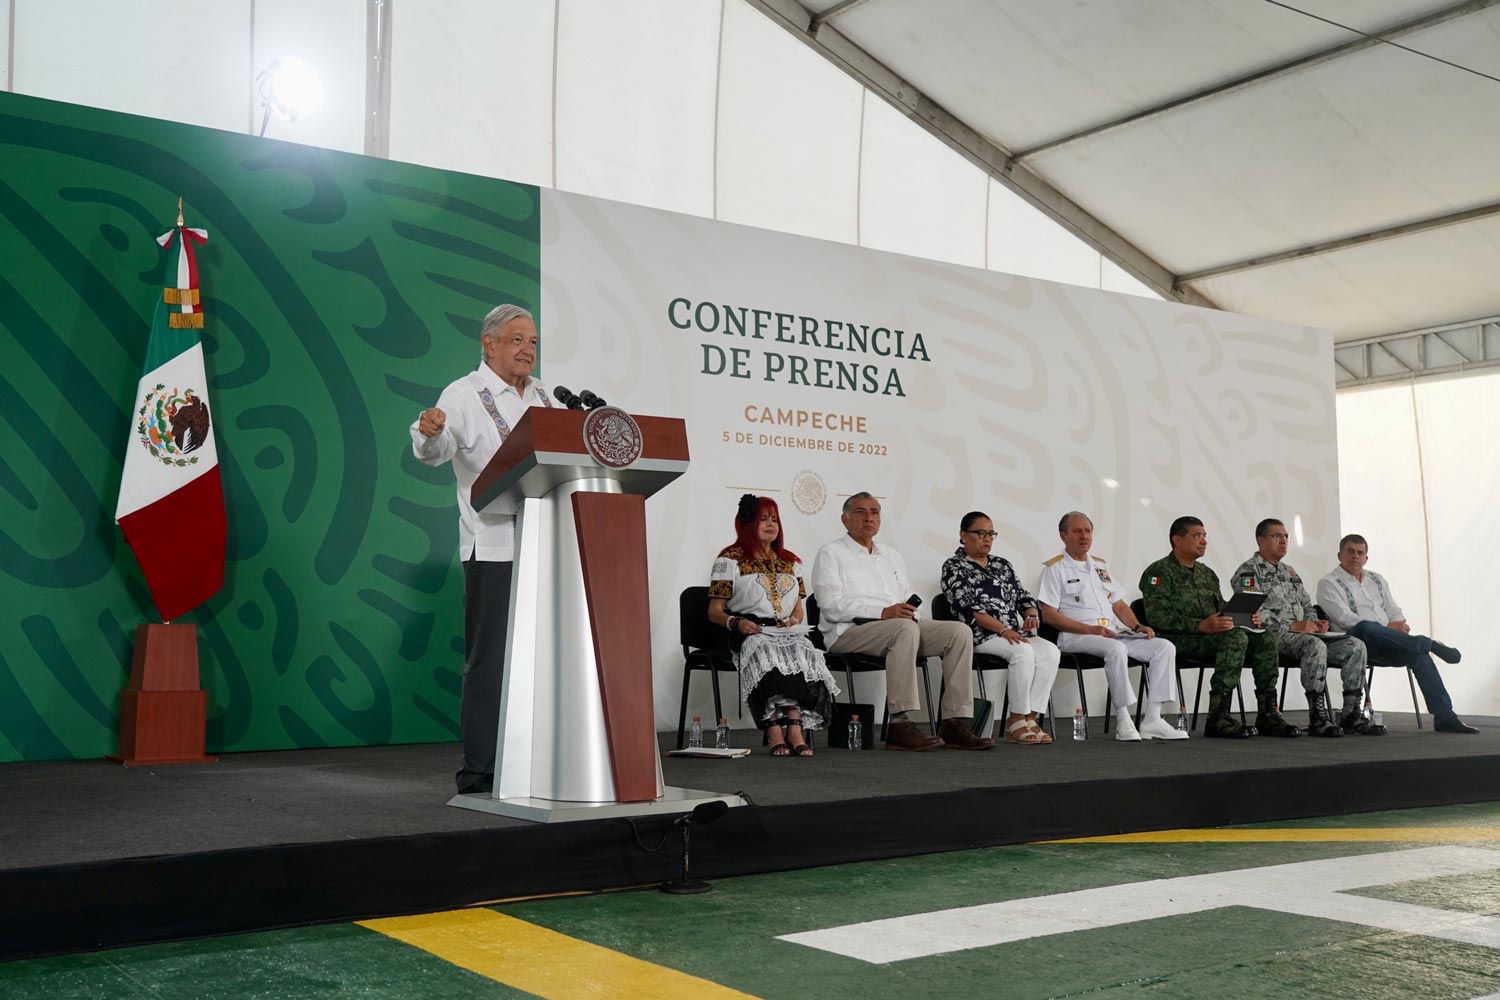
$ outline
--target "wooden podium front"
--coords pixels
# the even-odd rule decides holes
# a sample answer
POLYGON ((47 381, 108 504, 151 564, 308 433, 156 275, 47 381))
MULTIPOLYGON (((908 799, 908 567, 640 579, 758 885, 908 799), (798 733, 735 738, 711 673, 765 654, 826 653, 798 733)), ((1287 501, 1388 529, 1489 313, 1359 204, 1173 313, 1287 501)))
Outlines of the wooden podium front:
POLYGON ((681 419, 629 415, 612 407, 593 411, 530 407, 471 489, 475 510, 514 512, 518 519, 493 793, 456 795, 452 805, 544 822, 687 810, 714 798, 741 805, 739 797, 664 786, 655 733, 644 500, 677 479, 688 467, 687 429, 681 419))

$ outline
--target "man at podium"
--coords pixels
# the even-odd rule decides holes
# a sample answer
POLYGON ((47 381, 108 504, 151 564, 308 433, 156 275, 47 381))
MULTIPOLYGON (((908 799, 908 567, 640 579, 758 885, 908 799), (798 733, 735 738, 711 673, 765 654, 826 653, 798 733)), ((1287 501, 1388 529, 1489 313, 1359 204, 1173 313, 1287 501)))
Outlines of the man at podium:
POLYGON ((530 374, 536 363, 539 336, 530 312, 514 304, 500 304, 487 314, 481 326, 482 364, 446 387, 435 406, 422 412, 410 428, 413 452, 419 461, 432 466, 453 462, 459 513, 459 555, 463 566, 465 593, 465 649, 460 715, 463 749, 456 781, 458 793, 492 791, 514 551, 515 512, 492 505, 478 513, 469 502, 473 483, 529 406, 552 406, 546 388, 530 374))

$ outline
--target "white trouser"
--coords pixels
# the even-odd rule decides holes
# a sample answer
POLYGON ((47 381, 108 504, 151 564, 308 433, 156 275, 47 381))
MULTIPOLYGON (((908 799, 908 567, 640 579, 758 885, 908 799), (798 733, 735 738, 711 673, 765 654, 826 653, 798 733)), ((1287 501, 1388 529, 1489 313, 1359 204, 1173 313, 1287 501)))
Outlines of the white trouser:
POLYGON ((1146 662, 1147 699, 1153 703, 1180 701, 1175 684, 1175 648, 1170 641, 1160 638, 1149 639, 1136 635, 1121 635, 1117 638, 1060 632, 1058 646, 1064 652, 1089 654, 1101 658, 1105 664, 1105 672, 1111 699, 1117 709, 1135 704, 1136 698, 1129 682, 1128 661, 1132 658, 1146 662))
MULTIPOLYGON (((1050 696, 1059 667, 1060 652, 1057 646, 1043 639, 1032 637, 1028 642, 1012 643, 998 635, 993 635, 974 648, 976 656, 981 654, 997 656, 1007 663, 1007 689, 1010 713, 1026 715, 1036 712, 1046 712, 1050 696)), ((980 666, 976 659, 975 668, 980 666)))

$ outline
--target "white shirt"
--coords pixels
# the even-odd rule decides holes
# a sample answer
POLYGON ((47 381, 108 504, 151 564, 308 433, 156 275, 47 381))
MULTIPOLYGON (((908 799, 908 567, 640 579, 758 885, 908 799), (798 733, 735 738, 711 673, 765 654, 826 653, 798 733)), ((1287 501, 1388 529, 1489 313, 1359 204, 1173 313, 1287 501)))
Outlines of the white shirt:
POLYGON ((1362 580, 1357 580, 1340 566, 1318 581, 1315 597, 1333 625, 1343 632, 1361 621, 1372 621, 1384 625, 1394 620, 1405 620, 1404 613, 1394 600, 1387 582, 1378 574, 1365 569, 1362 580))
POLYGON ((1124 592, 1112 578, 1104 560, 1090 554, 1083 561, 1075 560, 1065 553, 1044 562, 1037 590, 1037 599, 1054 608, 1070 619, 1096 626, 1102 618, 1109 622, 1108 627, 1116 631, 1125 629, 1113 610, 1113 604, 1123 599, 1124 592))
POLYGON ((813 566, 812 583, 820 614, 819 627, 829 646, 859 618, 879 619, 883 610, 890 605, 906 601, 913 591, 904 561, 894 548, 872 540, 872 552, 847 534, 817 550, 813 566))
POLYGON ((545 386, 529 377, 523 394, 505 382, 491 369, 482 363, 479 368, 446 386, 435 405, 446 413, 444 430, 429 439, 419 432, 420 417, 410 426, 413 454, 422 463, 436 467, 452 460, 455 474, 459 513, 459 560, 512 561, 514 552, 514 509, 495 502, 481 512, 472 508, 469 495, 475 481, 529 406, 551 406, 545 386), (503 433, 480 395, 486 388, 507 427, 503 433))

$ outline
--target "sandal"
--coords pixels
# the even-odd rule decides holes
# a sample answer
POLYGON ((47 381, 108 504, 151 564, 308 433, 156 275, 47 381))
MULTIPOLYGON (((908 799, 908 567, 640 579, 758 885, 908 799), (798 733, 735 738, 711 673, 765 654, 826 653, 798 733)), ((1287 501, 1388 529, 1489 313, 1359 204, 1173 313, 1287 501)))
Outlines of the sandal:
MULTIPOLYGON (((778 757, 786 757, 791 756, 792 751, 788 744, 784 740, 769 744, 769 756, 778 757)), ((768 728, 776 728, 784 733, 784 730, 779 722, 768 727, 768 728)))
POLYGON ((1035 728, 1033 723, 1023 718, 1009 724, 1005 731, 1005 740, 1010 743, 1021 745, 1034 745, 1043 742, 1035 728))
POLYGON ((1037 734, 1038 738, 1037 743, 1044 745, 1054 743, 1054 738, 1034 720, 1027 720, 1031 730, 1037 734))
MULTIPOLYGON (((791 754, 800 757, 812 756, 815 752, 807 742, 804 734, 803 742, 791 744, 791 754)), ((796 718, 787 717, 782 724, 788 740, 793 740, 789 729, 796 727, 800 731, 802 727, 800 717, 796 718)))

